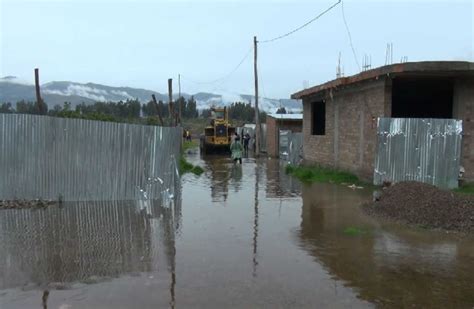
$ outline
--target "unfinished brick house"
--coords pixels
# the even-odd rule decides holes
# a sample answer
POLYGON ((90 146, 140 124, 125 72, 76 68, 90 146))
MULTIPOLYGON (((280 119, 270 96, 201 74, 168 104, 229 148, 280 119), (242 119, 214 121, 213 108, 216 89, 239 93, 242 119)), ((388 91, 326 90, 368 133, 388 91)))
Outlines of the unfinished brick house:
POLYGON ((291 131, 295 133, 302 132, 302 126, 303 118, 302 114, 268 114, 266 118, 267 131, 266 134, 267 152, 268 156, 273 157, 278 157, 279 153, 279 130, 287 130, 291 131))
POLYGON ((474 62, 465 62, 444 61, 440 62, 418 62, 394 64, 366 71, 353 76, 341 78, 294 93, 290 98, 303 100, 303 110, 304 158, 306 162, 319 164, 349 171, 366 180, 373 180, 377 137, 377 119, 381 117, 404 118, 429 118, 458 119, 462 120, 463 131, 461 151, 461 164, 465 169, 464 177, 468 180, 474 181, 474 62))

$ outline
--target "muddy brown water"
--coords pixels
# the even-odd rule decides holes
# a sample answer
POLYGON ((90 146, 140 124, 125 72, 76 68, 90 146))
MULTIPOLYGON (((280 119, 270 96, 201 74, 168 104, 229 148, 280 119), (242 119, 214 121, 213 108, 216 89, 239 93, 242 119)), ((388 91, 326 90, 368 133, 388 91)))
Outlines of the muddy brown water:
POLYGON ((199 307, 204 308, 247 307, 365 308, 376 307, 472 308, 474 304, 474 237, 451 233, 428 231, 379 222, 363 214, 357 206, 373 197, 370 190, 354 190, 340 185, 324 184, 302 185, 296 180, 286 175, 277 160, 245 158, 242 166, 233 164, 228 157, 202 157, 190 155, 191 160, 204 166, 207 172, 200 177, 189 174, 182 178, 181 197, 173 210, 151 202, 120 202, 66 203, 62 209, 56 208, 41 210, 4 210, 0 212, 0 308, 40 308, 44 288, 49 289, 48 308, 116 308, 199 307))

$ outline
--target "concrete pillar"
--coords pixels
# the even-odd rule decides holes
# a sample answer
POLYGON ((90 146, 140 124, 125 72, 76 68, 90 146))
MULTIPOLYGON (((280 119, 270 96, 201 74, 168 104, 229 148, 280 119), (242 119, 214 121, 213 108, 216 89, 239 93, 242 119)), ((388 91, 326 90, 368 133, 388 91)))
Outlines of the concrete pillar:
POLYGON ((358 169, 362 169, 363 164, 364 160, 364 154, 365 138, 364 134, 365 122, 365 104, 363 104, 360 111, 359 112, 359 145, 358 149, 359 153, 359 164, 358 169))
MULTIPOLYGON (((331 103, 333 104, 334 112, 334 132, 333 136, 334 138, 333 142, 334 152, 334 167, 337 168, 339 164, 339 104, 338 100, 332 100, 331 98, 331 103)), ((327 108, 326 106, 326 110, 327 112, 327 108)))
POLYGON ((474 181, 474 105, 474 78, 466 79, 458 79, 454 81, 453 98, 453 118, 463 120, 463 136, 461 156, 461 165, 464 167, 465 171, 464 177, 469 181, 474 181))
POLYGON ((384 117, 391 117, 392 109, 392 78, 388 76, 388 77, 385 78, 385 83, 384 92, 385 90, 384 97, 384 117))

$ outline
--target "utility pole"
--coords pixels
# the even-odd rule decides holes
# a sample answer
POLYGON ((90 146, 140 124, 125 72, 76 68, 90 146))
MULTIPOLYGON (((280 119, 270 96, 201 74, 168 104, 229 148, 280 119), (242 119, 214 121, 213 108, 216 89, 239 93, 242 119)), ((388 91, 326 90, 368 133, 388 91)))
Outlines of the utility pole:
POLYGON ((258 156, 260 155, 260 121, 259 117, 258 100, 258 82, 257 61, 257 38, 258 37, 254 36, 254 68, 255 90, 255 121, 256 125, 255 144, 255 155, 258 156))
POLYGON ((172 78, 168 79, 168 86, 169 102, 168 107, 169 107, 170 125, 171 126, 173 126, 174 111, 172 99, 172 78))
POLYGON ((43 115, 45 112, 44 106, 42 101, 40 92, 39 73, 39 69, 37 68, 34 69, 35 75, 35 82, 36 98, 38 111, 40 115, 43 115))
POLYGON ((182 106, 181 89, 180 78, 180 74, 178 74, 178 93, 179 101, 178 112, 178 116, 179 124, 181 125, 182 110, 182 106))

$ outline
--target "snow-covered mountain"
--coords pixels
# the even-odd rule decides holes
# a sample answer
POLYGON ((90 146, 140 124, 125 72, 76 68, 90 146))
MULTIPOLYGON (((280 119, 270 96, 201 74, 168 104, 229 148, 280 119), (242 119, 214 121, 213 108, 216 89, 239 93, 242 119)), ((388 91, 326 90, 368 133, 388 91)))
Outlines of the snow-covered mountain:
MULTIPOLYGON (((129 99, 137 99, 143 103, 148 102, 151 98, 152 93, 156 96, 157 100, 168 101, 168 96, 151 90, 127 87, 114 87, 92 83, 79 83, 67 81, 53 81, 41 85, 41 91, 43 99, 50 107, 58 104, 61 105, 65 102, 70 102, 73 106, 82 103, 90 104, 97 101, 123 101, 129 99)), ((21 80, 13 76, 8 76, 0 79, 0 103, 7 102, 15 103, 21 100, 35 101, 35 92, 34 85, 21 80)), ((242 94, 214 93, 198 92, 200 93, 190 94, 182 93, 183 97, 188 98, 192 95, 196 101, 198 109, 203 109, 211 107, 213 105, 229 105, 234 102, 249 102, 254 103, 254 96, 242 94)), ((259 98, 259 108, 268 112, 273 112, 280 107, 284 107, 288 110, 296 111, 301 109, 301 102, 289 99, 281 99, 259 98)), ((177 95, 173 96, 176 100, 177 95)))

